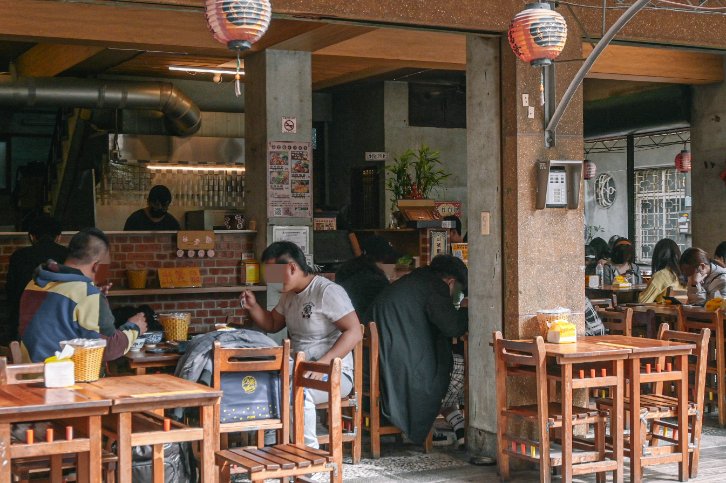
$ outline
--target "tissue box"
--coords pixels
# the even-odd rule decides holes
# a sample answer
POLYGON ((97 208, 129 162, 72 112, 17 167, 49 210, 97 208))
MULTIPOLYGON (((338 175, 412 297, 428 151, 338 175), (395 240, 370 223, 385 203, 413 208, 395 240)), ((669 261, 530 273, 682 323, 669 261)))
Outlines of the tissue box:
POLYGON ((44 370, 44 374, 45 386, 49 388, 67 387, 75 384, 74 369, 75 369, 73 360, 63 360, 56 362, 51 362, 45 363, 44 370))

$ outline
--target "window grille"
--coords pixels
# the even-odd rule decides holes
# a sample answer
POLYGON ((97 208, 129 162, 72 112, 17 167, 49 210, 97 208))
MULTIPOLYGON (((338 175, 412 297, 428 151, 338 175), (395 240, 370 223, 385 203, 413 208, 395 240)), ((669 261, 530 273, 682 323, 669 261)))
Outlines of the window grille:
POLYGON ((686 249, 685 237, 679 233, 678 221, 680 214, 686 211, 686 174, 677 172, 674 168, 660 168, 656 169, 635 170, 635 219, 636 229, 635 238, 636 260, 640 263, 650 263, 654 247, 658 241, 664 238, 674 239, 682 251, 686 249))

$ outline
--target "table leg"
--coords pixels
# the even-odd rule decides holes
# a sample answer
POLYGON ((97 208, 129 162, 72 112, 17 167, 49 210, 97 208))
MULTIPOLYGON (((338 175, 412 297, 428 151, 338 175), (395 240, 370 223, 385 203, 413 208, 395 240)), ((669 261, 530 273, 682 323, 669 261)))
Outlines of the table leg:
POLYGON ((164 483, 164 444, 158 444, 153 446, 153 455, 152 459, 153 477, 153 483, 164 483))
POLYGON ((215 451, 219 449, 219 435, 218 428, 214 424, 214 415, 215 405, 207 405, 201 407, 200 414, 201 418, 200 423, 203 429, 203 439, 201 443, 200 460, 200 473, 202 483, 214 483, 217 477, 217 473, 215 463, 215 451))
POLYGON ((679 431, 678 444, 682 459, 679 466, 679 481, 687 481, 689 477, 689 442, 688 419, 688 355, 683 355, 678 357, 678 366, 682 373, 681 379, 678 383, 678 423, 679 431))
POLYGON ((119 483, 132 483, 132 448, 131 443, 132 421, 132 415, 130 412, 118 413, 118 424, 117 431, 118 439, 117 443, 118 465, 118 477, 119 483))
POLYGON ((0 426, 0 483, 11 483, 12 479, 11 470, 11 457, 10 453, 11 435, 10 424, 2 423, 0 426))
POLYGON ((613 402, 610 428, 613 448, 613 457, 617 463, 617 468, 613 476, 613 483, 622 483, 624 476, 624 444, 623 440, 624 424, 624 365, 623 360, 616 360, 614 363, 614 374, 617 378, 617 385, 612 388, 613 393, 612 398, 613 402))
POLYGON ((642 467, 641 463, 642 453, 641 428, 640 413, 640 392, 641 388, 640 377, 640 359, 636 358, 629 359, 631 365, 630 396, 630 452, 631 474, 631 482, 638 483, 642 480, 642 467))
POLYGON ((572 365, 565 363, 561 365, 562 393, 561 397, 562 403, 562 465, 561 469, 562 473, 562 481, 567 483, 572 481, 572 404, 573 397, 572 388, 572 365))
POLYGON ((78 464, 77 468, 78 476, 78 481, 88 481, 93 482, 98 481, 102 481, 102 439, 101 416, 91 416, 80 420, 76 423, 76 427, 88 437, 89 441, 89 452, 83 452, 78 454, 78 464))

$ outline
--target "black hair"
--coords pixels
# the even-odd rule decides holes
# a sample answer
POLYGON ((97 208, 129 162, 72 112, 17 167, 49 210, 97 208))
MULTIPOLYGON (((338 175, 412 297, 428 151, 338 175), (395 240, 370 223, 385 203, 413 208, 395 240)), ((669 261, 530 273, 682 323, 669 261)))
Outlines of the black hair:
POLYGON ((287 241, 279 241, 271 244, 263 251, 261 259, 263 263, 267 263, 272 260, 276 260, 277 263, 285 263, 294 262, 299 266, 306 275, 314 274, 314 270, 308 265, 303 251, 294 243, 287 241))
POLYGON ((462 223, 458 216, 452 215, 450 215, 443 218, 443 221, 454 221, 455 223, 455 229, 460 236, 462 233, 462 223))
POLYGON ((70 241, 68 247, 69 252, 67 258, 75 260, 84 263, 89 263, 99 259, 101 255, 108 251, 110 245, 107 236, 100 230, 96 228, 84 228, 74 235, 70 241))
POLYGON ((662 239, 655 245, 652 256, 652 270, 653 274, 663 269, 668 268, 679 280, 683 278, 679 263, 681 256, 681 252, 679 246, 671 239, 662 239))
POLYGON ((170 191, 166 186, 162 185, 154 185, 149 192, 147 200, 149 203, 158 202, 162 204, 167 204, 171 203, 172 199, 172 195, 170 191))
POLYGON ((468 271, 467 267, 462 260, 452 255, 436 255, 429 265, 429 269, 431 270, 441 277, 452 277, 462 285, 462 288, 465 293, 468 291, 468 271))
POLYGON ((702 264, 706 264, 713 263, 723 268, 725 265, 718 261, 709 259, 708 255, 703 249, 692 247, 684 251, 680 259, 679 263, 681 267, 687 266, 685 267, 695 268, 702 264))
POLYGON ((612 253, 612 262, 615 264, 631 263, 631 264, 635 262, 635 252, 633 247, 631 243, 625 239, 622 239, 617 242, 613 248, 612 253))
POLYGON ((619 235, 613 235, 608 241, 608 246, 612 253, 613 247, 614 249, 615 244, 621 240, 625 239, 625 238, 619 235))
POLYGON ((593 248, 597 259, 608 259, 610 256, 610 248, 608 244, 604 239, 600 237, 596 237, 591 240, 589 246, 593 248))
POLYGON ((28 233, 39 240, 44 239, 54 240, 61 234, 61 224, 54 218, 46 214, 40 214, 30 222, 28 229, 28 233))
POLYGON ((726 241, 719 243, 714 253, 714 257, 718 257, 724 260, 726 260, 726 241))

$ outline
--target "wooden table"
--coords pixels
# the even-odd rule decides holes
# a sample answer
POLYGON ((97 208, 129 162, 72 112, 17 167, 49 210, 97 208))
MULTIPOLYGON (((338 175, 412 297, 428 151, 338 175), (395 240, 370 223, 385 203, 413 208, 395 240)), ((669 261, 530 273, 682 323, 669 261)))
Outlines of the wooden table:
MULTIPOLYGON (((617 348, 628 349, 628 372, 630 379, 630 449, 631 481, 639 483, 642 479, 642 467, 651 464, 661 463, 665 460, 679 463, 679 479, 685 482, 688 478, 688 412, 688 356, 696 346, 692 344, 618 335, 588 337, 588 344, 617 348), (677 396, 679 403, 678 426, 684 430, 679 431, 679 452, 663 456, 652 456, 644 455, 648 442, 641 439, 640 402, 641 384, 660 382, 675 381, 677 386, 677 396), (646 373, 641 373, 641 359, 664 357, 673 356, 677 358, 676 370, 646 373)), ((616 402, 613 395, 614 412, 616 402)), ((622 440, 622 434, 615 435, 622 440)))
POLYGON ((48 389, 38 384, 13 384, 0 386, 0 483, 8 483, 12 482, 11 467, 11 459, 39 456, 47 456, 78 453, 78 481, 102 482, 102 445, 101 416, 107 414, 112 401, 102 396, 82 394, 67 388, 48 389), (32 444, 11 441, 11 424, 34 421, 55 421, 63 426, 72 425, 74 429, 73 439, 66 441, 65 436, 57 431, 53 442, 37 441, 32 444))
MULTIPOLYGON (((608 297, 613 299, 613 305, 617 305, 617 297, 621 295, 628 295, 628 298, 635 298, 641 292, 647 288, 647 284, 634 284, 629 287, 620 287, 612 285, 606 285, 596 288, 586 287, 586 293, 589 298, 599 298, 608 297)), ((634 302, 638 300, 630 300, 634 302)))
MULTIPOLYGON (((562 416, 563 420, 562 433, 562 481, 571 482, 573 475, 587 472, 592 466, 602 466, 602 463, 581 463, 573 467, 573 443, 572 426, 573 390, 578 389, 610 386, 614 403, 613 414, 610 426, 613 443, 613 455, 615 476, 614 482, 623 482, 623 400, 624 362, 631 353, 632 349, 613 345, 594 343, 591 337, 582 337, 574 344, 545 344, 547 357, 553 358, 560 367, 560 375, 556 377, 562 387, 562 416), (596 374, 596 377, 573 378, 573 364, 609 363, 611 366, 609 375, 596 374)), ((616 336, 602 336, 606 338, 616 336)))
MULTIPOLYGON (((178 352, 164 353, 157 353, 149 352, 145 347, 141 350, 136 352, 130 351, 123 356, 127 359, 130 369, 137 375, 145 375, 148 368, 175 368, 181 356, 178 352)), ((170 347, 163 344, 157 346, 163 348, 170 347)))
POLYGON ((214 452, 219 449, 219 432, 214 420, 215 407, 219 402, 222 392, 211 388, 166 374, 147 375, 104 378, 96 382, 83 385, 80 390, 84 393, 109 398, 112 402, 110 420, 104 424, 117 436, 119 467, 119 483, 132 483, 132 447, 140 445, 154 445, 153 469, 155 482, 163 482, 163 444, 173 442, 201 441, 200 475, 203 482, 214 482, 217 474, 214 459, 214 452), (163 431, 163 410, 170 408, 200 407, 200 427, 190 427, 173 421, 170 431, 163 431))

